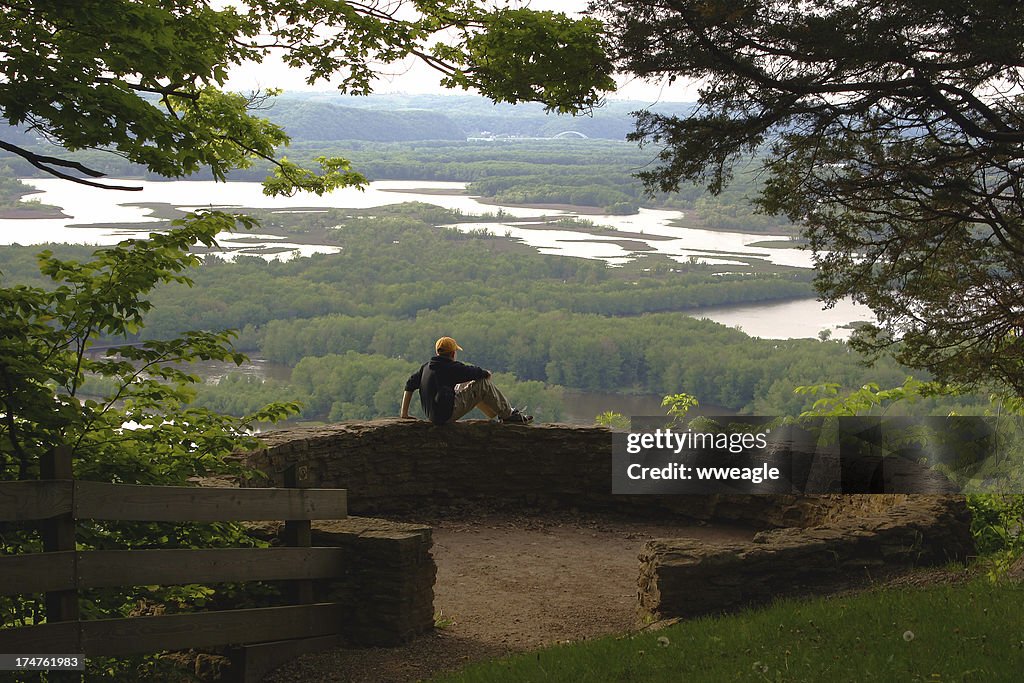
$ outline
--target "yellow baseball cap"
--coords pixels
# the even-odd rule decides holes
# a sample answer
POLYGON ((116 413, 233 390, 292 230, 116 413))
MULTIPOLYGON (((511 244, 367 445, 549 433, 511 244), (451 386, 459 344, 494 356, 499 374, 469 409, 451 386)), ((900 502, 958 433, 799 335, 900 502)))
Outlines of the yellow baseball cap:
POLYGON ((445 336, 438 339, 435 344, 435 353, 438 355, 445 355, 450 354, 457 350, 463 350, 453 338, 445 336))

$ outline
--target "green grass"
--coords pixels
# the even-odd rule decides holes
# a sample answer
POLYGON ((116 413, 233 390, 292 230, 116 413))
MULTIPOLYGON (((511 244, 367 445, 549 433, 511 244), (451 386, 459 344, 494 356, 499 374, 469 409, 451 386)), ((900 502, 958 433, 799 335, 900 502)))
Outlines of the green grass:
POLYGON ((449 683, 600 681, 605 682, 778 681, 1024 681, 1024 585, 994 584, 982 579, 959 586, 941 586, 924 589, 891 589, 838 598, 780 602, 770 608, 724 617, 692 620, 658 631, 555 647, 471 666, 460 672, 432 680, 449 683))

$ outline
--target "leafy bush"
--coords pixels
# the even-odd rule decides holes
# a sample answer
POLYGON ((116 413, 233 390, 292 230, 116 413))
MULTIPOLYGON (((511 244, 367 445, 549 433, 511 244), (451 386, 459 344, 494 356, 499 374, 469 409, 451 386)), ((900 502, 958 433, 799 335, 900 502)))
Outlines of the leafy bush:
MULTIPOLYGON (((0 415, 0 480, 39 478, 41 455, 61 446, 71 448, 76 479, 132 484, 189 485, 202 476, 242 474, 241 461, 227 457, 236 449, 256 446, 250 427, 257 422, 272 422, 297 412, 298 406, 288 403, 270 404, 245 417, 230 417, 190 404, 198 378, 181 368, 195 359, 242 362, 245 358, 231 347, 231 332, 190 331, 166 342, 154 340, 111 348, 103 358, 86 353, 98 336, 116 337, 137 332, 151 304, 144 297, 156 284, 170 282, 191 284, 183 272, 200 262, 189 250, 198 243, 213 246, 215 235, 249 220, 217 212, 206 212, 177 221, 171 231, 96 251, 90 261, 62 260, 45 250, 38 256, 39 270, 53 282, 48 288, 22 285, 0 288, 0 415), (95 395, 83 399, 82 388, 89 377, 95 395)), ((80 522, 76 537, 79 549, 257 546, 238 523, 192 524, 91 522, 80 522)), ((79 601, 84 618, 128 616, 152 605, 168 611, 193 608, 221 599, 236 601, 240 594, 234 586, 125 587, 119 590, 88 590, 79 601)), ((45 620, 41 596, 25 595, 0 599, 0 617, 8 627, 37 624, 45 620)), ((43 546, 35 528, 0 522, 0 555, 39 552, 43 546)))

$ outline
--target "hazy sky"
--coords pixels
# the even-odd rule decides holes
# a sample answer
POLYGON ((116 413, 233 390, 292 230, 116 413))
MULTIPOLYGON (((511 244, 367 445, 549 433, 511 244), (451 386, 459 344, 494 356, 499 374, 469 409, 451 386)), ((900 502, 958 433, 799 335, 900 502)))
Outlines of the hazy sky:
MULTIPOLYGON (((228 89, 247 91, 259 88, 278 87, 288 91, 329 90, 336 86, 328 82, 321 81, 312 86, 305 83, 305 73, 288 67, 272 56, 261 64, 244 66, 234 69, 227 84, 228 89)), ((381 70, 384 75, 376 82, 375 92, 382 93, 433 94, 444 93, 459 94, 465 92, 461 90, 448 90, 439 86, 440 74, 416 60, 411 58, 407 63, 388 65, 381 70)), ((663 102, 696 101, 696 85, 679 83, 668 86, 657 83, 650 83, 636 78, 618 77, 619 90, 607 97, 615 99, 641 100, 648 103, 663 102)), ((588 0, 530 0, 526 2, 513 2, 508 4, 527 5, 533 9, 562 11, 573 15, 585 9, 588 0)))

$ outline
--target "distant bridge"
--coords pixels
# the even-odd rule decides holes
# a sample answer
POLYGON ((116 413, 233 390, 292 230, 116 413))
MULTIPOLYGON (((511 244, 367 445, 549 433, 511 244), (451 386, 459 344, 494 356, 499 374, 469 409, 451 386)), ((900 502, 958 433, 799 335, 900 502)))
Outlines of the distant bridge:
POLYGON ((545 140, 574 138, 572 139, 591 139, 586 135, 577 131, 568 130, 549 137, 540 137, 506 134, 494 134, 489 132, 485 132, 479 135, 466 137, 468 141, 481 141, 485 142, 504 141, 545 140))

